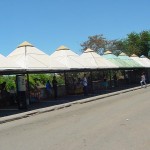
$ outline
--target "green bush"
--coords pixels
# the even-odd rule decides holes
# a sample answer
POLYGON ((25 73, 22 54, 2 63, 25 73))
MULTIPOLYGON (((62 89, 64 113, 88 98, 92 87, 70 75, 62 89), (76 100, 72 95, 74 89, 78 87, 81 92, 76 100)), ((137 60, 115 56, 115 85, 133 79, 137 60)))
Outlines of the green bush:
MULTIPOLYGON (((29 85, 31 90, 35 88, 35 85, 37 85, 41 87, 45 87, 45 85, 47 81, 47 80, 51 80, 50 81, 52 84, 52 80, 54 75, 52 74, 30 74, 29 77, 29 85)), ((0 76, 0 84, 4 82, 6 82, 6 89, 9 91, 12 87, 16 89, 16 75, 4 75, 0 76)), ((58 74, 60 75, 56 75, 56 80, 57 78, 58 85, 63 84, 64 84, 64 78, 63 74, 58 74)), ((27 77, 26 78, 27 80, 27 77)))
POLYGON ((16 78, 16 76, 12 76, 4 75, 5 76, 0 76, 0 84, 4 82, 6 82, 6 89, 9 91, 12 87, 15 88, 16 88, 16 82, 15 84, 16 78))

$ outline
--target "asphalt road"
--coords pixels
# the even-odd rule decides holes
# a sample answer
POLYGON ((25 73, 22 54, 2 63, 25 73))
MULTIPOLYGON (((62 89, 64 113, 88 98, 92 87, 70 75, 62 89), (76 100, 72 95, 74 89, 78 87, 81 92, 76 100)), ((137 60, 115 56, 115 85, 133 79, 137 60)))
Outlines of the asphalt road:
POLYGON ((87 103, 74 105, 70 107, 53 111, 46 113, 40 114, 26 118, 6 123, 0 125, 0 150, 149 150, 150 148, 150 87, 110 97, 87 103))

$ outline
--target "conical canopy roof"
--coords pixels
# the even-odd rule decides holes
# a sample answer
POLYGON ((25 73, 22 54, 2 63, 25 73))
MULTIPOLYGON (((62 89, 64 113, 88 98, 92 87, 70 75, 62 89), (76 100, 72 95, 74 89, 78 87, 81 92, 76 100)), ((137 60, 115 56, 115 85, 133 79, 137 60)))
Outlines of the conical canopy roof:
POLYGON ((56 49, 56 51, 60 51, 63 50, 61 51, 66 50, 71 50, 63 45, 62 45, 56 49))
POLYGON ((139 57, 135 54, 133 54, 129 57, 139 57))
POLYGON ((132 59, 143 66, 144 67, 148 67, 146 63, 143 61, 141 61, 143 60, 139 58, 136 54, 133 54, 129 57, 132 59))
POLYGON ((33 45, 26 41, 25 41, 19 45, 18 48, 21 47, 29 46, 33 47, 33 45))
POLYGON ((86 68, 98 69, 102 68, 100 69, 107 68, 118 68, 118 66, 107 60, 101 56, 91 49, 88 48, 85 52, 84 50, 84 53, 80 55, 80 59, 82 60, 84 65, 85 65, 86 68))
POLYGON ((28 42, 27 43, 26 41, 21 44, 12 52, 7 56, 8 60, 14 61, 17 64, 23 68, 29 71, 33 71, 46 70, 53 70, 58 69, 59 65, 62 69, 63 64, 62 64, 55 60, 52 62, 50 62, 49 57, 49 56, 40 50, 38 49, 28 42), (57 65, 57 66, 55 65, 56 63, 57 65))
POLYGON ((0 59, 5 59, 6 57, 1 54, 0 55, 0 59))
POLYGON ((150 67, 150 61, 146 56, 142 55, 141 57, 140 55, 140 60, 145 63, 145 64, 149 69, 150 67))
POLYGON ((67 67, 67 68, 72 69, 83 69, 84 67, 80 61, 79 56, 79 55, 75 53, 68 48, 62 45, 61 47, 60 45, 60 47, 56 49, 56 51, 52 54, 50 56, 51 59, 55 59, 57 60, 67 67))
POLYGON ((12 72, 18 70, 22 70, 21 66, 20 68, 19 65, 15 64, 15 63, 8 60, 7 59, 6 57, 1 54, 0 55, 0 71, 7 71, 7 70, 11 71, 12 69, 12 72))
POLYGON ((118 68, 127 68, 128 66, 128 64, 124 61, 116 56, 110 51, 106 51, 103 56, 105 58, 113 63, 118 66, 120 67, 118 68))
POLYGON ((119 58, 126 62, 129 66, 127 66, 132 68, 135 67, 139 68, 140 67, 144 67, 132 59, 124 53, 122 53, 117 57, 119 58))
POLYGON ((112 52, 108 50, 105 52, 104 51, 104 55, 111 54, 112 54, 112 52))

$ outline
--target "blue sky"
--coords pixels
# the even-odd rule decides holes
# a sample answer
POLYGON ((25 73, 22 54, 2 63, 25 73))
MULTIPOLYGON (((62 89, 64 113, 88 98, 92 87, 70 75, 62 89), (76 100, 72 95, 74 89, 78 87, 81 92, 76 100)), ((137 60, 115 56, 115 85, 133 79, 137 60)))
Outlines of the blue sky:
POLYGON ((20 44, 24 41, 28 41, 29 42, 39 49, 50 55, 61 45, 65 45, 73 51, 79 54, 81 53, 81 48, 80 44, 87 40, 89 35, 90 36, 98 34, 103 34, 105 38, 109 40, 120 39, 125 38, 129 33, 134 32, 138 33, 144 30, 150 30, 150 21, 149 17, 150 11, 149 7, 150 5, 150 0, 0 0, 0 53, 5 56, 6 56, 16 48, 20 44))

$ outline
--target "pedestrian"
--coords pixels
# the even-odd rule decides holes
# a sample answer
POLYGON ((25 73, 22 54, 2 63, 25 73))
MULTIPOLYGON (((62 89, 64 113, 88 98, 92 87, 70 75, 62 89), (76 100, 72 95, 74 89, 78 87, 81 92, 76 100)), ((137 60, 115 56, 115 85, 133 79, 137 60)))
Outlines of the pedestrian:
POLYGON ((56 76, 54 76, 52 82, 54 93, 54 98, 57 99, 57 83, 56 76))
POLYGON ((129 83, 129 78, 128 73, 125 73, 125 80, 127 86, 129 83))
POLYGON ((6 90, 6 82, 4 82, 0 84, 0 90, 6 90))
POLYGON ((39 101, 40 100, 40 96, 41 92, 39 87, 38 86, 37 82, 35 82, 35 87, 34 85, 35 91, 34 89, 35 98, 39 101))
POLYGON ((46 86, 47 96, 49 99, 50 97, 52 94, 51 95, 52 91, 51 92, 52 88, 50 81, 49 80, 46 82, 46 86))
POLYGON ((82 80, 83 86, 84 97, 85 96, 89 95, 88 94, 88 82, 86 76, 86 74, 84 74, 84 76, 82 80))
POLYGON ((6 86, 6 82, 2 82, 4 83, 0 84, 0 92, 2 97, 8 94, 5 93, 7 93, 6 86))
POLYGON ((114 87, 117 87, 117 79, 116 72, 113 76, 114 83, 114 87))
POLYGON ((147 84, 146 86, 146 79, 144 71, 141 76, 141 81, 140 82, 142 88, 143 86, 143 82, 144 84, 146 89, 147 84))

